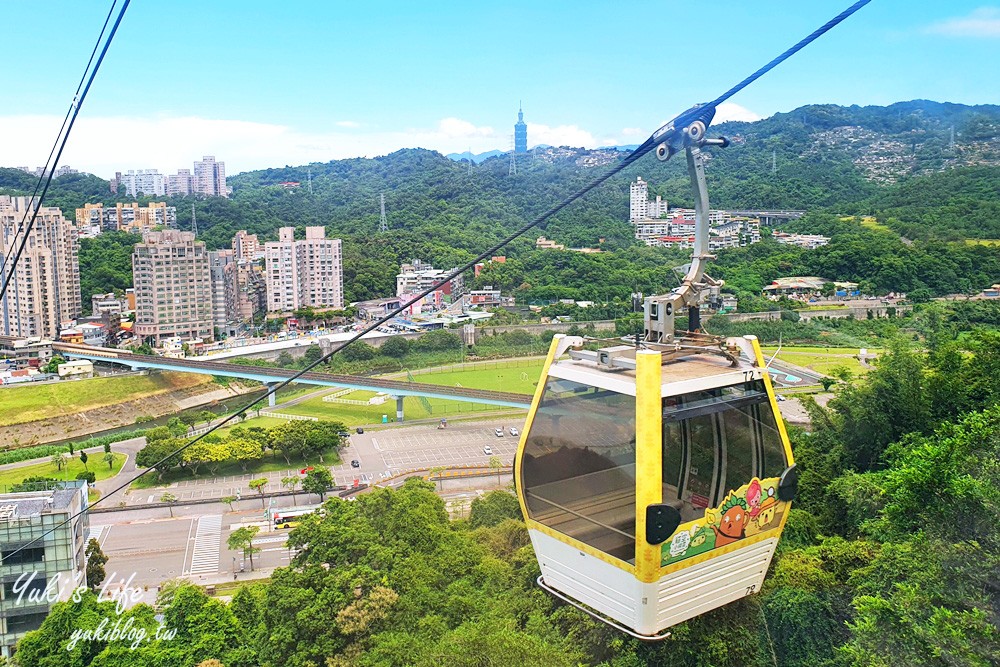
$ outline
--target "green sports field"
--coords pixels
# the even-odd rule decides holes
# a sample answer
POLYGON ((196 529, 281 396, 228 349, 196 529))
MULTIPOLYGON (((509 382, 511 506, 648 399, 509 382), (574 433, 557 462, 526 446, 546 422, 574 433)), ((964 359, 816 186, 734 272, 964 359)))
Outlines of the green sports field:
MULTIPOLYGON (((542 365, 541 359, 515 364, 503 364, 458 370, 413 374, 413 380, 422 383, 502 391, 528 395, 533 394, 542 365)), ((323 401, 321 396, 278 411, 340 421, 349 426, 382 422, 383 415, 394 420, 396 412, 395 401, 390 398, 380 405, 350 405, 323 401)), ((466 414, 505 410, 510 408, 432 398, 408 397, 404 399, 404 413, 407 420, 459 416, 466 414)), ((374 392, 355 391, 340 398, 351 400, 367 401, 374 396, 374 392)), ((405 375, 392 375, 393 379, 408 379, 405 375)))
MULTIPOLYGON (((856 357, 859 352, 859 348, 815 347, 803 347, 783 346, 778 356, 778 360, 815 371, 827 375, 837 368, 845 368, 855 375, 866 373, 869 369, 863 366, 856 357)), ((773 347, 766 347, 761 349, 768 360, 773 356, 777 348, 773 347)), ((868 353, 879 354, 883 350, 876 348, 869 348, 868 353)))

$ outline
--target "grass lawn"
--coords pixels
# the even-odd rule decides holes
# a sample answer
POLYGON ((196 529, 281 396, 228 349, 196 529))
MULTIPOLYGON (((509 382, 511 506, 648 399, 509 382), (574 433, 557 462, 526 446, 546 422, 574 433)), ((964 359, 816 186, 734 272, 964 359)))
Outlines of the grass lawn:
MULTIPOLYGON (((262 459, 247 465, 246 471, 238 462, 230 462, 219 466, 214 476, 206 465, 200 466, 197 477, 188 470, 175 469, 164 475, 161 482, 155 469, 132 483, 131 487, 137 489, 153 488, 178 481, 240 475, 254 475, 262 473, 296 470, 312 465, 337 465, 342 462, 336 450, 332 447, 323 452, 323 462, 318 456, 305 459, 293 459, 289 466, 283 457, 267 452, 262 459)), ((283 424, 287 420, 276 420, 283 424)), ((269 491, 281 489, 268 488, 269 491)))
POLYGON ((245 586, 258 585, 256 584, 266 585, 270 583, 270 577, 265 578, 227 582, 223 582, 213 585, 215 592, 214 597, 235 595, 239 589, 245 586))
POLYGON ((888 227, 879 223, 875 217, 868 216, 864 216, 861 220, 860 224, 865 227, 870 229, 891 232, 893 231, 888 227))
MULTIPOLYGON (((77 474, 86 470, 78 455, 68 460, 63 466, 61 471, 57 471, 56 465, 49 461, 34 464, 7 470, 0 471, 0 488, 6 489, 11 485, 16 484, 29 477, 48 477, 60 480, 74 480, 77 474)), ((87 469, 95 473, 97 481, 115 476, 121 469, 127 457, 123 454, 115 453, 112 469, 102 460, 103 452, 88 454, 87 469)))
MULTIPOLYGON (((819 373, 828 374, 837 368, 843 367, 855 374, 864 374, 869 370, 860 363, 854 356, 858 353, 858 348, 793 347, 787 346, 782 348, 778 356, 778 360, 813 370, 819 373)), ((765 358, 770 359, 778 348, 768 347, 762 348, 765 358)), ((879 353, 882 349, 874 348, 868 348, 869 353, 879 353)))
MULTIPOLYGON (((470 388, 499 390, 529 395, 533 393, 543 363, 539 361, 528 365, 505 368, 486 368, 413 375, 417 382, 470 388)), ((396 403, 391 399, 380 405, 353 405, 325 402, 319 397, 279 411, 294 414, 313 416, 323 419, 341 421, 348 426, 376 423, 381 423, 383 415, 395 419, 396 403)), ((405 397, 404 402, 404 413, 407 420, 458 416, 465 414, 510 409, 497 406, 433 398, 405 397)), ((374 396, 375 392, 355 391, 340 398, 365 401, 374 396)))
POLYGON ((162 372, 144 376, 135 376, 100 378, 25 386, 21 385, 0 388, 0 426, 31 422, 56 416, 78 413, 93 408, 116 404, 211 382, 210 376, 185 373, 162 372))
POLYGON ((971 245, 998 246, 1000 246, 1000 239, 966 239, 965 243, 971 245))

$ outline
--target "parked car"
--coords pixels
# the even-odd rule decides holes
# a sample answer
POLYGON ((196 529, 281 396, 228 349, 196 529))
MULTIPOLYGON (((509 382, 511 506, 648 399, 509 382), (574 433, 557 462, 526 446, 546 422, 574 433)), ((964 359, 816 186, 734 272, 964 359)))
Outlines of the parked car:
POLYGON ((354 468, 359 468, 361 464, 359 460, 356 459, 351 461, 351 466, 354 468))
POLYGON ((487 445, 488 446, 484 446, 483 450, 484 454, 488 455, 492 455, 493 453, 492 449, 491 447, 487 445))
POLYGON ((518 429, 514 427, 510 427, 509 430, 511 436, 515 436, 515 437, 519 435, 519 433, 518 429))
POLYGON ((358 434, 362 434, 364 433, 364 429, 361 427, 357 427, 356 429, 356 433, 358 434))
POLYGON ((504 433, 502 428, 496 428, 495 431, 495 435, 498 437, 503 437, 504 433))
POLYGON ((340 431, 342 432, 338 432, 338 436, 343 437, 349 437, 350 435, 350 433, 346 431, 340 431))

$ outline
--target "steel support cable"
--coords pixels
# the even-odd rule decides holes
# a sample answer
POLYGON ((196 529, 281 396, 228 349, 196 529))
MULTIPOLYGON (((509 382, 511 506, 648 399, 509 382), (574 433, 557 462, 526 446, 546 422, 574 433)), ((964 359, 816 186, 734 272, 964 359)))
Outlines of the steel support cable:
MULTIPOLYGON (((613 168, 541 215, 530 221, 436 283, 418 294, 350 338, 341 345, 283 381, 273 386, 262 396, 241 408, 202 434, 173 451, 95 501, 94 506, 121 491, 160 465, 177 457, 193 445, 248 411, 251 407, 327 361, 338 352, 397 316, 401 312, 448 283, 483 260, 492 256, 511 242, 547 220, 645 155, 665 138, 664 129, 675 123, 678 130, 685 126, 678 122, 702 116, 707 108, 711 112, 715 106, 745 87, 865 5, 872 0, 861 0, 849 8, 775 59, 735 86, 711 103, 685 112, 663 127, 659 129, 613 168)), ((82 510, 67 518, 46 532, 13 551, 11 556, 30 546, 70 522, 87 510, 82 510)))
MULTIPOLYGON (((36 182, 35 187, 30 197, 29 201, 33 202, 44 179, 47 172, 54 171, 55 165, 50 170, 50 164, 62 137, 71 114, 76 106, 79 95, 98 49, 116 5, 118 0, 113 0, 101 31, 98 37, 74 95, 52 147, 49 155, 36 182)), ((25 226, 28 214, 27 209, 14 235, 15 239, 20 235, 25 226)), ((10 259, 10 253, 16 245, 12 244, 4 258, 2 266, 6 266, 10 259)))
POLYGON ((9 269, 6 267, 7 261, 5 260, 3 285, 0 289, 0 301, 4 298, 18 262, 26 245, 27 239, 31 232, 39 210, 53 179, 56 168, 84 101, 92 85, 127 9, 131 0, 124 0, 118 15, 96 62, 93 69, 87 77, 86 84, 78 98, 74 97, 69 122, 63 135, 43 188, 37 202, 32 202, 28 205, 32 210, 29 222, 20 240, 17 251, 13 257, 9 269))

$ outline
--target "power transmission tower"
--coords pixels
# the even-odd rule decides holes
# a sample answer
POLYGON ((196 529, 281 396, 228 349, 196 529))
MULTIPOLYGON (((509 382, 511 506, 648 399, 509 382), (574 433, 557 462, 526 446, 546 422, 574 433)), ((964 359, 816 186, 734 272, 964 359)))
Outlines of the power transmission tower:
POLYGON ((511 135, 510 151, 510 155, 509 176, 517 176, 517 170, 515 152, 514 140, 514 136, 511 135))
POLYGON ((386 214, 385 209, 385 200, 384 193, 380 193, 380 219, 379 232, 387 232, 388 230, 386 214))
POLYGON ((311 176, 311 169, 307 169, 307 176, 308 188, 311 195, 313 192, 311 176))
POLYGON ((954 125, 952 125, 950 129, 950 148, 953 149, 955 148, 955 136, 954 125))
POLYGON ((772 150, 772 174, 776 173, 776 150, 772 150))
POLYGON ((196 214, 195 210, 195 206, 196 205, 192 204, 192 230, 196 238, 198 233, 196 214))
POLYGON ((471 145, 468 149, 469 160, 468 165, 468 172, 471 176, 473 169, 473 155, 471 151, 471 145))

